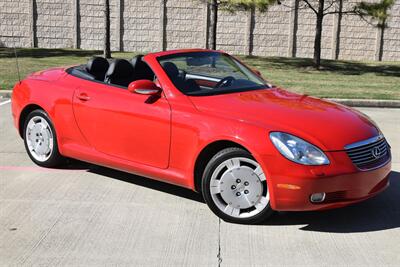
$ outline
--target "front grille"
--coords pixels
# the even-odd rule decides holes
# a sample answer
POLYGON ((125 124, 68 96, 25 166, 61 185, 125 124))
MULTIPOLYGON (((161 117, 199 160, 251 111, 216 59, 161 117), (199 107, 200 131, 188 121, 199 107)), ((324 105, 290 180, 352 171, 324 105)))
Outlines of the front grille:
POLYGON ((376 137, 349 145, 345 147, 346 152, 352 161, 359 169, 364 170, 372 169, 384 165, 390 158, 390 147, 385 138, 381 135, 376 137))

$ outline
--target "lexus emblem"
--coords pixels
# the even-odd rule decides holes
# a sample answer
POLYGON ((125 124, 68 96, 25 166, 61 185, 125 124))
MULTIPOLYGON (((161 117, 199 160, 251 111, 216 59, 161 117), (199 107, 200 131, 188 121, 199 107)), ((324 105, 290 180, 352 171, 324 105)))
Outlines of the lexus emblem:
POLYGON ((381 151, 379 147, 374 147, 371 151, 373 157, 375 158, 379 158, 381 154, 381 151))

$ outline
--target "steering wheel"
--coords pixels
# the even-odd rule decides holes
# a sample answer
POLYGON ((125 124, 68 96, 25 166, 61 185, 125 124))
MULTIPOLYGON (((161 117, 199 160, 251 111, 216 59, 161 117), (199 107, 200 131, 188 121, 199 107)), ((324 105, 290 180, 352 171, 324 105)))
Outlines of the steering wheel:
POLYGON ((228 76, 224 78, 217 83, 214 88, 219 88, 223 87, 230 86, 235 79, 235 78, 231 76, 228 76))

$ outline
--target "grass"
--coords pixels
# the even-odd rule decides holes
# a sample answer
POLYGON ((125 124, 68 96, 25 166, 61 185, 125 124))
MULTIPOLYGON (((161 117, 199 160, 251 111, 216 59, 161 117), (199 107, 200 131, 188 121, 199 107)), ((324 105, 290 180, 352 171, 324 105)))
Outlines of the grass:
POLYGON ((241 57, 245 62, 261 71, 262 75, 274 84, 298 92, 321 97, 363 99, 400 99, 400 62, 368 62, 322 60, 323 69, 319 70, 312 69, 312 60, 303 58, 290 58, 270 57, 266 58, 258 57, 241 57))
MULTIPOLYGON (((293 91, 321 97, 371 99, 400 99, 400 62, 367 62, 322 60, 323 68, 319 70, 312 69, 312 59, 298 58, 239 56, 243 61, 260 71, 267 80, 274 84, 293 91)), ((101 55, 101 51, 62 49, 17 49, 21 78, 32 72, 56 66, 65 66, 85 63, 90 56, 101 55)), ((18 79, 13 49, 5 48, 0 48, 0 89, 11 89, 18 79)), ((124 52, 112 53, 113 57, 126 58, 132 58, 136 53, 124 52)))

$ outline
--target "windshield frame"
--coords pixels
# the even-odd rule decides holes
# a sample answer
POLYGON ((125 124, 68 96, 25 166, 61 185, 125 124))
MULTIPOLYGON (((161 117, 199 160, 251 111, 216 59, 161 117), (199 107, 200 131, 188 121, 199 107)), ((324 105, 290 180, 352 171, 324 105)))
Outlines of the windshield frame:
MULTIPOLYGON (((192 51, 188 52, 184 51, 172 54, 161 56, 156 57, 156 59, 162 69, 168 78, 181 93, 188 96, 208 96, 224 94, 233 93, 252 91, 254 90, 269 89, 273 87, 261 76, 252 69, 235 57, 228 54, 224 52, 218 51, 192 51), (202 54, 205 56, 210 56, 217 55, 226 56, 238 65, 238 68, 242 67, 248 71, 258 79, 262 84, 254 86, 249 87, 235 88, 226 88, 222 87, 217 90, 202 91, 186 92, 182 90, 176 85, 165 70, 162 64, 162 61, 176 58, 188 56, 189 57, 195 54, 202 54)), ((209 76, 210 80, 211 79, 220 79, 218 78, 209 76)), ((201 76, 208 77, 207 75, 200 74, 201 76)), ((188 75, 196 76, 196 74, 190 74, 188 75)))

